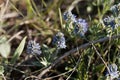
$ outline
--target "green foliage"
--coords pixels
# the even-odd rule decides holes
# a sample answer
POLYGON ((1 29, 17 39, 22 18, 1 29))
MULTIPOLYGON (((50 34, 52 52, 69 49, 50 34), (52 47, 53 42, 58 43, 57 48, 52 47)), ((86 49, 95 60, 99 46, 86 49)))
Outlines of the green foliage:
POLYGON ((4 67, 2 66, 0 66, 0 75, 4 73, 4 67))
POLYGON ((46 67, 51 64, 54 59, 54 56, 52 54, 54 53, 55 49, 56 48, 49 48, 47 45, 43 44, 42 47, 42 53, 45 53, 43 54, 44 56, 45 57, 41 57, 41 61, 42 65, 44 65, 46 67), (52 56, 51 57, 51 55, 52 55, 52 56))
POLYGON ((18 58, 19 58, 23 51, 25 44, 27 36, 26 38, 25 36, 17 48, 14 54, 13 55, 12 60, 11 58, 11 63, 14 64, 18 58))
POLYGON ((10 54, 11 46, 9 42, 7 42, 7 40, 6 36, 1 36, 0 39, 0 53, 2 57, 7 58, 8 58, 9 54, 10 54))
POLYGON ((0 52, 2 56, 2 57, 7 58, 9 56, 10 52, 10 44, 7 42, 0 44, 0 52))
MULTIPOLYGON (((111 37, 111 36, 120 34, 120 11, 120 6, 118 6, 119 0, 19 0, 8 0, 6 1, 10 1, 7 9, 5 9, 5 13, 1 8, 0 14, 3 12, 3 16, 0 16, 0 52, 0 74, 4 74, 7 79, 16 80, 20 79, 21 80, 28 80, 26 79, 35 80, 43 70, 44 73, 44 68, 47 68, 57 60, 59 60, 57 64, 44 75, 43 78, 52 78, 49 80, 59 80, 63 79, 72 80, 110 80, 110 77, 106 76, 105 76, 107 69, 108 65, 111 64, 115 63, 118 67, 118 71, 120 71, 120 40, 119 38, 113 39, 109 38, 109 39, 110 40, 99 43, 91 45, 82 49, 78 50, 79 46, 83 45, 89 42, 104 38, 105 37, 111 37), (76 20, 80 19, 78 18, 85 19, 88 24, 88 29, 83 37, 79 37, 79 35, 75 35, 74 30, 75 26, 79 26, 74 24, 77 22, 65 21, 63 19, 63 13, 68 10, 72 10, 71 12, 76 15, 76 20), (28 55, 25 51, 25 46, 27 37, 23 37, 28 35, 28 40, 34 39, 36 41, 41 44, 41 52, 43 52, 39 55, 28 55), (52 41, 53 35, 60 31, 65 34, 66 44, 67 47, 64 49, 57 49, 52 43, 52 41), (113 20, 117 27, 115 28, 109 24, 105 24, 103 19, 107 16, 112 16, 113 20), (117 5, 119 9, 118 8, 118 12, 119 14, 115 14, 110 10, 112 5, 117 5), (64 55, 67 51, 69 54, 69 51, 74 50, 75 47, 77 51, 68 56, 64 55), (23 34, 16 35, 17 32, 22 31, 20 30, 24 30, 23 34), (13 15, 12 12, 17 12, 18 16, 13 15), (21 42, 18 41, 22 39, 20 38, 23 38, 21 42), (64 59, 60 58, 64 56, 64 59), (25 73, 20 73, 23 72, 25 73)), ((0 80, 1 79, 5 76, 0 76, 0 80)), ((3 4, 3 8, 5 7, 3 4)), ((80 24, 79 27, 81 26, 80 24)))

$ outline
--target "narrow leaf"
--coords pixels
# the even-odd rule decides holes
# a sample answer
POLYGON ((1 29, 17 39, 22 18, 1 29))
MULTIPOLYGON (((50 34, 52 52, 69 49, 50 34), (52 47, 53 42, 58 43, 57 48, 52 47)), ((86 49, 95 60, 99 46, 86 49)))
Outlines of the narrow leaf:
POLYGON ((25 36, 17 48, 15 52, 11 61, 12 64, 14 64, 19 57, 23 51, 25 44, 27 36, 26 38, 25 36))
POLYGON ((3 74, 4 72, 4 67, 2 66, 0 66, 0 74, 3 74))
POLYGON ((7 42, 0 44, 0 53, 2 57, 7 58, 9 56, 11 48, 10 50, 10 46, 11 47, 9 43, 7 42))

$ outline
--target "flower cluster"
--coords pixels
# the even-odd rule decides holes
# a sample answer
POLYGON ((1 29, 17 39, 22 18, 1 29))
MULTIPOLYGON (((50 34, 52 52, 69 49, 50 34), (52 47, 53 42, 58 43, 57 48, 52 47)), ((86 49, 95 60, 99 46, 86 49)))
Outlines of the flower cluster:
POLYGON ((68 22, 72 22, 73 26, 73 28, 72 32, 76 35, 85 36, 83 35, 87 32, 88 28, 88 25, 86 21, 86 20, 79 18, 81 19, 77 19, 75 15, 71 13, 73 12, 70 11, 66 11, 68 12, 65 12, 63 16, 65 21, 68 22))
POLYGON ((109 76, 109 74, 112 80, 119 77, 119 71, 117 71, 118 68, 116 64, 112 64, 108 66, 110 72, 107 71, 106 76, 109 76))
POLYGON ((27 45, 27 53, 31 54, 35 54, 40 55, 41 53, 41 51, 39 43, 34 42, 36 41, 30 40, 27 45))
POLYGON ((71 11, 66 11, 63 15, 64 20, 67 22, 74 22, 72 23, 76 22, 76 16, 74 14, 73 15, 71 11))
POLYGON ((112 16, 108 16, 104 18, 103 21, 105 25, 105 26, 109 26, 112 27, 113 30, 116 26, 115 18, 112 16))
POLYGON ((118 16, 118 15, 120 11, 119 6, 120 8, 120 3, 116 5, 113 5, 110 9, 114 16, 118 16))
POLYGON ((112 15, 110 16, 106 16, 108 17, 103 18, 103 23, 106 25, 104 26, 109 26, 113 28, 111 29, 113 29, 120 25, 120 14, 119 16, 120 10, 120 3, 116 5, 113 5, 110 9, 110 10, 112 13, 112 15))
POLYGON ((58 49, 66 48, 65 39, 64 34, 60 32, 58 32, 53 38, 53 42, 52 43, 57 46, 58 49))
POLYGON ((82 19, 78 19, 76 23, 75 21, 74 33, 81 36, 85 36, 83 35, 87 32, 88 28, 88 25, 86 21, 87 20, 82 19))

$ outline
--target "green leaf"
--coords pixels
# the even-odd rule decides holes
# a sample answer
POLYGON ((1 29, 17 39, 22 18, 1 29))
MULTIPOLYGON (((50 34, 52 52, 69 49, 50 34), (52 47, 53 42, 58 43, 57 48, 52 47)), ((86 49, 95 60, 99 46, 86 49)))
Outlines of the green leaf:
POLYGON ((9 56, 10 52, 10 44, 7 42, 0 44, 0 53, 2 57, 7 58, 9 56))
POLYGON ((103 63, 100 64, 96 66, 95 67, 94 71, 95 73, 98 72, 102 72, 103 71, 105 67, 103 63))
POLYGON ((11 48, 10 44, 7 40, 7 37, 5 35, 1 35, 3 36, 0 36, 0 55, 5 58, 7 58, 10 53, 11 48))
POLYGON ((4 67, 2 66, 0 66, 0 74, 3 74, 4 72, 4 67))
POLYGON ((5 43, 7 41, 7 37, 5 35, 1 35, 3 36, 0 36, 0 44, 5 43))
POLYGON ((15 52, 11 61, 12 64, 14 64, 21 54, 24 48, 27 36, 26 38, 25 36, 17 48, 15 52))
POLYGON ((0 53, 2 57, 7 58, 9 56, 11 48, 9 47, 11 47, 9 43, 7 42, 3 42, 5 43, 1 43, 0 46, 0 53))
POLYGON ((45 57, 44 58, 40 58, 42 59, 41 64, 42 64, 46 67, 50 64, 49 61, 47 61, 45 57))

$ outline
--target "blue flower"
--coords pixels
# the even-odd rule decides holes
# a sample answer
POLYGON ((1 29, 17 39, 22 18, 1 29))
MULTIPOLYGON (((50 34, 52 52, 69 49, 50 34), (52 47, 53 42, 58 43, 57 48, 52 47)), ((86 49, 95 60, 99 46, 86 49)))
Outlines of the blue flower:
POLYGON ((60 32, 58 32, 53 38, 53 42, 52 43, 57 46, 58 49, 66 48, 65 39, 64 34, 60 32))
POLYGON ((73 33, 77 35, 84 36, 85 32, 86 33, 88 29, 88 22, 87 24, 86 20, 82 19, 78 19, 77 22, 74 23, 75 26, 74 29, 73 33))
MULTIPOLYGON (((72 23, 72 27, 68 27, 71 29, 71 33, 72 31, 75 35, 79 35, 83 37, 86 32, 87 32, 88 28, 88 22, 87 24, 86 20, 82 19, 77 19, 75 15, 71 13, 73 12, 69 11, 66 11, 63 15, 64 20, 67 22, 68 22, 72 23)), ((71 26, 71 25, 70 24, 70 26, 71 26)))
POLYGON ((119 77, 119 71, 117 71, 118 68, 116 64, 112 64, 108 66, 110 72, 107 71, 106 76, 109 76, 109 74, 112 80, 119 77))
POLYGON ((41 51, 39 43, 34 42, 36 41, 30 40, 27 45, 27 53, 31 54, 35 54, 40 55, 41 53, 41 51))
POLYGON ((104 18, 103 21, 105 25, 105 26, 109 26, 112 27, 113 30, 116 26, 116 23, 114 17, 112 16, 108 16, 104 18))
POLYGON ((119 9, 117 5, 113 5, 110 9, 113 14, 113 15, 118 16, 119 13, 119 9))
POLYGON ((72 22, 76 22, 76 16, 74 14, 73 15, 71 11, 66 11, 65 13, 64 11, 63 17, 66 22, 68 21, 72 22))

